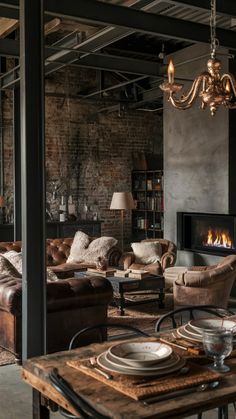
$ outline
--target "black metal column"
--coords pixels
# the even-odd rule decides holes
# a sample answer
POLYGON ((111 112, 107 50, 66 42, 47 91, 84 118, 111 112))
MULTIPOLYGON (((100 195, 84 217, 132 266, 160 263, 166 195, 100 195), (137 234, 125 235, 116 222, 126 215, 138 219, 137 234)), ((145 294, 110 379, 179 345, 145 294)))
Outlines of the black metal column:
POLYGON ((34 0, 33 5, 31 0, 20 0, 20 62, 21 72, 20 93, 21 115, 21 145, 22 219, 23 261, 23 308, 22 312, 23 360, 27 358, 45 353, 46 349, 46 285, 45 262, 45 173, 44 150, 45 143, 44 134, 44 65, 43 42, 43 0, 34 0))
POLYGON ((14 123, 14 135, 13 133, 14 139, 14 240, 21 240, 22 237, 21 232, 21 157, 20 134, 20 88, 16 87, 13 91, 13 103, 14 119, 13 117, 14 123))

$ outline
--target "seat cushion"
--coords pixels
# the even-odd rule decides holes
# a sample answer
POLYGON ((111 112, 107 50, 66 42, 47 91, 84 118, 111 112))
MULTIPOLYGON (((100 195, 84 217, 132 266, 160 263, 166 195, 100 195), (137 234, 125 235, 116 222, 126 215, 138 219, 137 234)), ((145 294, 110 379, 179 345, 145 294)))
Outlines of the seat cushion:
POLYGON ((150 242, 152 241, 148 242, 136 242, 131 244, 131 246, 135 256, 135 263, 142 264, 151 264, 155 263, 160 262, 162 252, 162 248, 159 242, 158 241, 150 242))

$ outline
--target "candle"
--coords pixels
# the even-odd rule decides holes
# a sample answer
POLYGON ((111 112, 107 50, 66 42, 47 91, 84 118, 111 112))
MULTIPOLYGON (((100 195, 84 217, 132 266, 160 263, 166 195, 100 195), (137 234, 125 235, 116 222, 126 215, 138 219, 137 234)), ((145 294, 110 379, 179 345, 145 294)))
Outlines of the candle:
POLYGON ((174 66, 172 60, 170 60, 168 67, 168 82, 172 84, 174 81, 174 66))
POLYGON ((230 83, 228 79, 225 86, 225 88, 226 92, 229 93, 230 93, 230 83))

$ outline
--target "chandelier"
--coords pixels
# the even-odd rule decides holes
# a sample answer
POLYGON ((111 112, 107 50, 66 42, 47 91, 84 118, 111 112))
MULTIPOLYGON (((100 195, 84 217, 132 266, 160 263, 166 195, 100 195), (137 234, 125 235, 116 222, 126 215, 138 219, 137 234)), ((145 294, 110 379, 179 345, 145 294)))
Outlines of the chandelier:
POLYGON ((236 81, 234 76, 228 72, 220 76, 221 65, 221 61, 216 58, 216 50, 219 45, 219 41, 216 37, 216 0, 211 0, 210 32, 211 39, 210 48, 210 58, 207 62, 207 70, 198 75, 194 80, 189 92, 178 97, 177 93, 183 88, 183 84, 175 83, 174 78, 174 66, 171 59, 168 66, 168 81, 160 85, 161 89, 169 94, 168 101, 176 108, 182 110, 190 108, 199 96, 201 100, 201 109, 204 110, 208 105, 212 116, 214 116, 219 106, 224 105, 227 109, 232 109, 236 108, 236 81))

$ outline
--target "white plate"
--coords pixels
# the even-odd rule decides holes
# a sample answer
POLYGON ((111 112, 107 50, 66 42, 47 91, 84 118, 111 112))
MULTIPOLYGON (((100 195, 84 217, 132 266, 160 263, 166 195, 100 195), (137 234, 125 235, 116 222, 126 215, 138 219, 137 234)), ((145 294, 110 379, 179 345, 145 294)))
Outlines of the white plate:
POLYGON ((112 355, 113 359, 124 362, 125 364, 136 367, 147 367, 158 362, 162 361, 170 356, 172 352, 172 348, 168 345, 158 342, 125 342, 113 346, 109 348, 109 353, 112 355))
POLYGON ((192 320, 187 323, 191 326, 190 327, 194 329, 200 333, 203 333, 203 330, 211 331, 211 330, 216 328, 223 327, 228 330, 230 330, 234 328, 236 328, 236 322, 231 320, 218 318, 206 318, 204 319, 192 320))
POLYGON ((184 328, 187 333, 195 337, 201 338, 202 334, 197 331, 197 330, 192 328, 189 324, 186 324, 185 326, 184 324, 184 328))
POLYGON ((123 367, 119 366, 120 367, 112 365, 110 362, 106 357, 106 352, 104 352, 97 357, 97 362, 99 366, 106 370, 113 372, 115 372, 126 375, 143 376, 159 376, 171 373, 177 371, 182 368, 185 364, 187 362, 183 359, 180 359, 179 362, 174 365, 174 366, 155 371, 153 370, 148 372, 137 369, 133 369, 131 370, 127 368, 127 366, 123 367))
MULTIPOLYGON (((148 367, 139 367, 138 370, 141 371, 146 372, 150 372, 162 370, 173 366, 179 362, 181 357, 173 352, 169 358, 163 361, 148 367)), ((120 367, 124 368, 129 371, 137 370, 137 367, 130 366, 119 360, 117 360, 107 351, 105 355, 106 360, 111 364, 116 367, 120 367)))
MULTIPOLYGON (((202 335, 200 334, 198 335, 199 337, 193 335, 189 333, 186 329, 186 325, 184 326, 182 326, 177 329, 177 334, 185 339, 189 340, 193 342, 198 342, 202 343, 202 335)), ((233 343, 236 343, 236 338, 234 338, 233 341, 233 343)))
POLYGON ((195 342, 202 342, 202 337, 200 334, 199 337, 194 336, 189 333, 185 330, 185 326, 182 326, 177 329, 177 333, 182 337, 188 340, 195 342))

